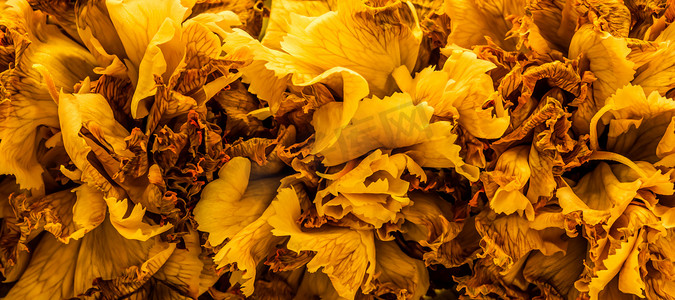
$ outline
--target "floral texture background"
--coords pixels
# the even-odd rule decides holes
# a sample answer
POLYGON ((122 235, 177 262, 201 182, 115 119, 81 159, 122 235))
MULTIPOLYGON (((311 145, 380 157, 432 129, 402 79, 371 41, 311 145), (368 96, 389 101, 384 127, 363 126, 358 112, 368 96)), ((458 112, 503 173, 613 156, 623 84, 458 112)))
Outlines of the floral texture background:
POLYGON ((0 0, 0 245, 1 297, 16 299, 675 299, 675 31, 675 3, 671 0, 270 0, 0 0))

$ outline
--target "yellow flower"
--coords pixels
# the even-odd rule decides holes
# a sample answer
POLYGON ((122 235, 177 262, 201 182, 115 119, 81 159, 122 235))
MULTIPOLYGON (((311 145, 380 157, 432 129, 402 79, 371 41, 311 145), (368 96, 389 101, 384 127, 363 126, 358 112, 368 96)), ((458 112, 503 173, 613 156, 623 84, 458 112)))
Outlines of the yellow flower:
POLYGON ((317 138, 331 142, 327 145, 315 144, 311 152, 323 155, 323 164, 327 166, 337 165, 358 157, 372 150, 380 148, 387 149, 399 149, 411 157, 418 164, 423 167, 432 167, 436 168, 453 167, 461 174, 473 181, 477 180, 478 174, 478 168, 464 163, 459 155, 460 147, 454 144, 457 136, 451 132, 453 127, 449 121, 430 122, 434 109, 424 102, 415 105, 408 93, 396 93, 389 97, 381 99, 376 97, 365 99, 360 102, 351 122, 338 132, 331 131, 339 120, 339 116, 342 109, 340 104, 336 102, 328 103, 320 111, 316 111, 312 123, 315 127, 317 138))
POLYGON ((41 64, 56 75, 51 79, 54 85, 71 93, 75 84, 85 77, 91 74, 95 61, 89 52, 60 31, 59 27, 47 23, 47 15, 40 11, 33 11, 25 0, 7 1, 1 13, 0 23, 5 41, 9 41, 14 51, 6 54, 11 61, 6 62, 14 67, 5 70, 6 66, 0 67, 0 92, 0 173, 14 175, 22 188, 40 190, 45 186, 42 177, 45 169, 38 161, 38 153, 44 151, 39 144, 50 137, 39 127, 59 128, 56 105, 45 84, 46 78, 42 77, 39 71, 33 68, 33 64, 41 64))
MULTIPOLYGON (((154 96, 157 92, 155 77, 161 77, 164 83, 169 83, 169 79, 191 65, 190 56, 197 46, 203 56, 216 59, 220 56, 220 43, 219 36, 223 36, 232 26, 240 24, 237 15, 230 11, 214 13, 203 13, 188 19, 191 8, 196 4, 194 0, 181 1, 177 0, 154 2, 135 0, 109 0, 107 1, 91 1, 81 5, 78 20, 78 32, 90 51, 96 55, 100 64, 105 66, 96 70, 100 73, 121 76, 128 76, 135 88, 131 105, 131 113, 134 118, 141 118, 148 115, 150 109, 147 97, 154 96)), ((219 90, 231 82, 220 81, 212 89, 219 90)), ((191 66, 198 68, 203 66, 191 66)))
POLYGON ((410 158, 403 154, 388 155, 383 153, 378 149, 356 164, 350 163, 342 170, 334 174, 320 175, 324 178, 328 179, 326 187, 317 192, 316 205, 320 217, 324 215, 338 220, 348 215, 352 215, 358 219, 377 228, 388 222, 396 224, 400 217, 399 213, 402 208, 410 204, 410 200, 406 195, 410 184, 400 178, 406 169, 412 174, 422 177, 421 181, 426 181, 425 175, 420 167, 410 158))
POLYGON ((195 219, 199 224, 198 230, 209 233, 209 243, 213 246, 217 246, 225 242, 224 246, 215 254, 214 261, 219 268, 236 263, 237 269, 244 272, 241 280, 243 292, 247 295, 251 295, 254 289, 252 280, 256 278, 256 271, 258 264, 272 252, 275 245, 282 240, 273 236, 267 221, 273 214, 275 210, 269 205, 275 197, 281 177, 257 178, 250 178, 251 163, 247 158, 235 157, 222 167, 219 173, 219 179, 213 181, 204 188, 201 199, 194 210, 195 219))
MULTIPOLYGON (((273 115, 277 112, 283 100, 282 95, 287 86, 303 87, 319 83, 325 84, 343 98, 343 102, 335 102, 330 109, 332 122, 324 124, 329 135, 318 136, 316 141, 317 149, 321 149, 334 142, 333 135, 338 134, 352 119, 362 98, 372 95, 383 97, 390 95, 395 91, 396 85, 391 75, 395 68, 404 65, 413 70, 417 57, 421 40, 421 33, 413 7, 408 4, 398 1, 379 7, 371 7, 354 0, 338 2, 337 11, 332 11, 313 17, 296 16, 291 22, 287 33, 283 38, 275 37, 282 50, 269 49, 239 29, 227 36, 224 49, 230 53, 237 51, 245 51, 250 53, 251 65, 241 69, 246 82, 250 82, 249 90, 268 102, 273 115)), ((326 114, 321 107, 317 113, 326 114)), ((317 14, 313 10, 310 15, 317 14)))
POLYGON ((448 44, 456 44, 462 47, 469 48, 474 45, 485 44, 487 37, 501 47, 510 50, 514 49, 515 42, 511 40, 506 40, 506 34, 511 28, 511 22, 508 17, 515 16, 521 16, 525 14, 525 10, 526 2, 521 0, 493 0, 489 1, 467 0, 445 0, 445 12, 453 21, 450 35, 448 37, 448 44))
POLYGON ((494 91, 492 79, 485 73, 496 67, 492 63, 477 58, 476 54, 465 49, 448 47, 440 51, 449 56, 441 71, 434 71, 432 67, 428 67, 417 73, 413 81, 405 66, 401 66, 394 71, 394 76, 400 88, 411 95, 415 104, 425 102, 434 109, 434 115, 456 120, 474 136, 480 138, 492 139, 501 137, 509 125, 509 117, 503 106, 502 100, 498 93, 494 91), (492 100, 494 106, 487 109, 482 108, 492 100))
POLYGON ((674 137, 675 121, 675 104, 672 100, 660 96, 655 90, 647 96, 641 86, 628 85, 618 90, 611 98, 607 99, 606 103, 591 120, 590 127, 592 149, 597 150, 604 149, 624 156, 634 161, 647 161, 658 166, 675 167, 672 156, 675 151, 674 137), (607 140, 606 145, 601 146, 598 141, 599 135, 607 133, 607 140))
POLYGON ((347 228, 323 228, 312 231, 303 231, 297 222, 301 212, 299 200, 294 190, 290 188, 286 188, 279 191, 278 198, 272 204, 276 213, 267 220, 273 228, 272 233, 276 236, 289 236, 287 248, 298 253, 304 250, 316 252, 315 256, 307 263, 307 269, 311 272, 315 272, 322 268, 322 272, 328 275, 334 288, 341 297, 353 299, 361 286, 369 284, 375 271, 376 266, 375 245, 373 230, 354 230, 347 228))
POLYGON ((512 214, 516 212, 521 216, 531 221, 534 220, 534 209, 531 202, 524 193, 524 189, 530 178, 531 174, 531 170, 529 164, 529 146, 519 146, 510 149, 502 154, 497 161, 496 169, 489 172, 485 172, 481 175, 487 195, 490 200, 490 207, 497 213, 512 214))

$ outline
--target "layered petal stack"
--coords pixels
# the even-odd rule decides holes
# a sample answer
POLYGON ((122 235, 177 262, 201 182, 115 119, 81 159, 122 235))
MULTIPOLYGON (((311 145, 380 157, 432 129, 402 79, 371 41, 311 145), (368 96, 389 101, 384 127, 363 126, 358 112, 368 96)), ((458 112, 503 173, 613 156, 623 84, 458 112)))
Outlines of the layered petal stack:
POLYGON ((632 299, 675 299, 675 5, 674 1, 545 0, 0 0, 0 297, 7 299, 632 299))

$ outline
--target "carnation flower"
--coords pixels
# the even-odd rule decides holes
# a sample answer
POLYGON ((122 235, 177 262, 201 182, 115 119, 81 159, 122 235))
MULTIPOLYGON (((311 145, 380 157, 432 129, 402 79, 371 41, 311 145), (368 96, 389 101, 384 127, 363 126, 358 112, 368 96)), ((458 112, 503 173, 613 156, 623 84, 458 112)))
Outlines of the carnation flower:
POLYGON ((0 297, 20 299, 675 299, 675 175, 675 50, 675 7, 667 1, 563 0, 266 0, 0 0, 0 271, 4 277, 0 297))

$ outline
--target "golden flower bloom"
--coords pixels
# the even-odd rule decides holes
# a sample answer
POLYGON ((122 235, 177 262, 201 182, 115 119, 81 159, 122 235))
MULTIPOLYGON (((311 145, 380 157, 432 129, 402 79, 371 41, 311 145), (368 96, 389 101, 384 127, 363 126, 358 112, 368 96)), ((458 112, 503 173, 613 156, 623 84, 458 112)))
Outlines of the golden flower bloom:
POLYGON ((582 299, 675 299, 675 95, 675 7, 671 1, 563 0, 77 0, 0 0, 0 272, 4 276, 0 296, 9 299, 582 299))

